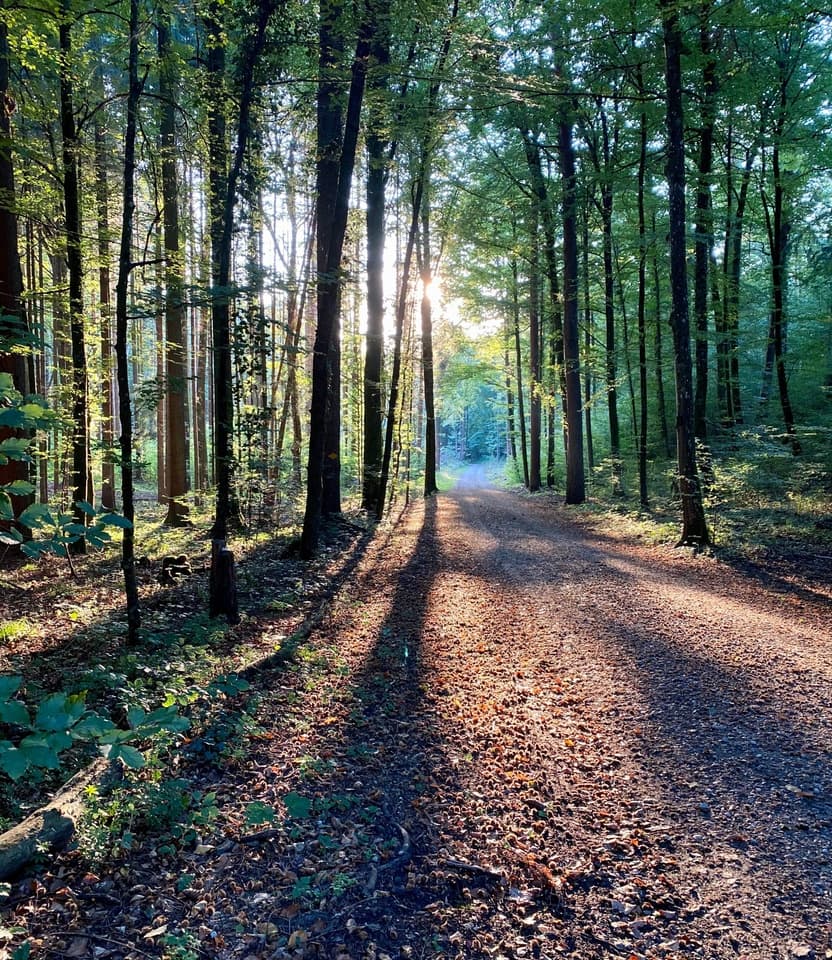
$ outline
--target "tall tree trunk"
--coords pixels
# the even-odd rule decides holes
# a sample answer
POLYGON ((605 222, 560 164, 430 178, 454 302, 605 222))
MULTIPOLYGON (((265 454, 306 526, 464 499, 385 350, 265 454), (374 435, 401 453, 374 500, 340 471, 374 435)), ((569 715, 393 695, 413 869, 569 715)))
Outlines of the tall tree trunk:
POLYGON ((421 331, 421 357, 425 412, 424 473, 424 497, 430 496, 438 491, 436 479, 436 422, 435 411, 431 289, 433 279, 432 272, 430 226, 429 165, 424 171, 425 187, 422 198, 421 227, 419 249, 419 266, 422 288, 420 307, 421 331))
POLYGON ((388 173, 386 156, 384 124, 390 54, 390 0, 371 0, 376 23, 376 30, 370 49, 369 93, 375 108, 369 115, 367 136, 366 221, 367 264, 367 325, 363 388, 364 394, 364 410, 363 435, 364 461, 362 491, 362 506, 369 511, 375 511, 378 502, 383 454, 382 423, 383 326, 384 312, 383 285, 385 229, 384 225, 385 189, 388 173))
POLYGON ((229 190, 226 134, 225 43, 220 0, 210 0, 204 21, 207 38, 206 71, 206 85, 208 112, 208 197, 211 258, 211 327, 213 354, 212 377, 213 403, 213 455, 216 502, 212 536, 220 541, 227 539, 232 507, 232 442, 233 416, 231 344, 229 307, 230 253, 230 229, 228 233, 229 245, 225 247, 225 214, 229 190))
POLYGON ((612 158, 606 113, 602 110, 601 114, 602 128, 603 176, 601 187, 602 242, 603 254, 606 370, 607 400, 610 438, 610 456, 612 464, 612 479, 613 493, 621 493, 621 474, 620 425, 618 411, 617 366, 614 297, 613 249, 612 230, 614 203, 612 176, 612 158))
POLYGON ((301 542, 301 555, 309 559, 317 549, 323 503, 324 454, 338 456, 338 451, 328 450, 326 443, 327 410, 334 399, 331 395, 331 351, 337 336, 337 317, 340 297, 342 248, 346 229, 349 196, 351 186, 373 24, 365 22, 361 24, 352 67, 345 121, 341 130, 341 113, 337 91, 340 79, 339 33, 344 15, 343 0, 322 0, 319 27, 319 54, 320 76, 317 106, 318 152, 316 194, 316 220, 318 236, 317 323, 313 360, 306 504, 301 542))
MULTIPOLYGON (((61 130, 62 134, 63 190, 66 236, 66 255, 69 278, 69 315, 72 358, 72 487, 72 496, 76 523, 87 526, 88 514, 76 505, 80 502, 92 502, 92 492, 89 488, 90 460, 88 389, 84 325, 83 279, 80 192, 79 177, 79 146, 75 121, 73 98, 71 27, 73 15, 63 0, 59 28, 60 62, 59 73, 61 130)), ((73 552, 85 553, 86 541, 81 538, 72 545, 73 552)))
POLYGON ((160 138, 165 264, 165 329, 166 355, 164 384, 166 409, 166 432, 165 455, 167 511, 165 525, 178 526, 188 521, 188 506, 182 499, 188 491, 187 471, 188 455, 186 432, 186 403, 187 373, 185 340, 184 265, 180 247, 179 205, 175 118, 176 102, 176 74, 171 48, 171 25, 169 12, 160 9, 157 26, 157 39, 159 60, 160 138))
POLYGON ((710 543, 697 467, 693 415, 692 373, 686 261, 685 169, 681 58, 682 38, 677 9, 671 0, 660 0, 664 41, 668 140, 666 169, 669 197, 669 225, 671 304, 671 324, 674 342, 677 411, 676 428, 679 490, 682 503, 682 528, 679 544, 702 547, 710 543))
POLYGON ((779 63, 779 104, 774 126, 772 152, 773 210, 764 189, 763 196, 771 257, 772 294, 770 317, 769 346, 772 351, 784 424, 791 444, 792 453, 797 456, 803 451, 797 435, 794 413, 791 401, 786 367, 785 330, 786 317, 785 302, 787 275, 787 263, 791 225, 786 215, 785 204, 784 172, 782 168, 781 148, 788 110, 788 80, 787 65, 783 56, 779 63))
POLYGON ((113 456, 114 434, 114 415, 112 370, 110 244, 109 221, 109 193, 107 171, 107 154, 106 133, 99 113, 96 117, 95 130, 95 160, 99 294, 100 316, 101 383, 102 401, 101 423, 103 452, 102 465, 101 506, 109 510, 115 509, 115 461, 113 456))
POLYGON ((533 196, 529 222, 530 235, 529 288, 530 396, 530 424, 529 428, 530 456, 528 489, 533 492, 541 488, 541 415, 542 411, 541 396, 541 299, 540 292, 541 286, 539 244, 539 201, 533 196))
POLYGON ((138 75, 138 33, 139 27, 138 0, 130 0, 128 81, 129 85, 126 107, 127 118, 124 141, 124 178, 119 269, 116 287, 116 357, 120 423, 121 481, 123 513, 129 524, 123 531, 122 548, 122 567, 124 576, 127 608, 128 642, 133 644, 137 641, 141 618, 134 560, 133 426, 128 361, 128 285, 130 273, 133 267, 131 248, 134 210, 135 148, 138 107, 143 85, 138 75))
POLYGON ((660 430, 665 457, 671 457, 672 449, 668 421, 666 395, 664 381, 663 329, 664 319, 662 311, 661 280, 659 265, 656 214, 654 209, 651 216, 652 248, 651 252, 654 294, 654 351, 656 386, 656 395, 660 430))
POLYGON ((703 59, 702 76, 702 101, 699 151, 698 157, 695 231, 694 306, 696 349, 696 381, 694 403, 694 429, 697 438, 704 443, 707 439, 708 355, 708 313, 709 270, 713 243, 713 221, 711 192, 710 188, 713 162, 713 140, 716 109, 717 67, 709 21, 712 0, 705 0, 700 6, 700 51, 703 59))
POLYGON ((512 382, 510 356, 510 332, 507 317, 504 332, 504 369, 506 404, 506 455, 511 457, 515 470, 519 472, 519 464, 517 446, 517 432, 514 394, 512 382))
POLYGON ((647 244, 645 202, 646 170, 648 134, 647 114, 642 110, 640 118, 639 156, 637 183, 638 230, 639 244, 637 318, 639 373, 639 418, 638 441, 638 463, 640 503, 645 508, 649 506, 647 471, 647 441, 648 419, 646 332, 646 292, 647 244))
POLYGON ((584 377, 584 403, 587 462, 591 474, 595 467, 592 424, 592 409, 594 388, 592 366, 593 317, 590 287, 589 258, 589 219, 588 202, 584 206, 582 221, 582 262, 583 284, 584 342, 584 357, 583 361, 584 377))
MULTIPOLYGON (((15 205, 15 186, 12 147, 11 115, 14 101, 9 92, 9 54, 6 22, 0 19, 0 374, 11 375, 13 388, 25 396, 34 390, 33 371, 24 354, 12 347, 29 342, 29 333, 26 315, 22 303, 22 276, 19 256, 17 215, 15 205)), ((28 464, 22 460, 8 459, 0 468, 0 484, 29 480, 28 464)), ((32 495, 12 497, 12 510, 16 516, 32 502, 32 495)), ((0 426, 0 442, 15 435, 15 430, 0 426)))
POLYGON ((512 257, 511 263, 512 279, 512 312, 516 384, 517 382, 517 395, 518 415, 520 434, 520 443, 524 485, 529 488, 529 466, 526 429, 525 404, 523 385, 521 341, 520 332, 519 272, 516 258, 512 257))
POLYGON ((585 501, 585 483, 581 402, 580 352, 578 332, 578 303, 577 184, 571 119, 564 111, 559 124, 558 147, 562 180, 563 254, 563 333, 566 406, 566 426, 568 441, 566 455, 566 504, 579 504, 585 501))

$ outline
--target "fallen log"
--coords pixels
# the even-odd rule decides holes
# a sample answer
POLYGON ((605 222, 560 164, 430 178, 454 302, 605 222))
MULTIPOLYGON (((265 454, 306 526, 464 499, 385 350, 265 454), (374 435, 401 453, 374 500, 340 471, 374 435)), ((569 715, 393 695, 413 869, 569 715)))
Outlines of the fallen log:
POLYGON ((66 847, 75 832, 76 825, 84 810, 85 794, 88 786, 114 778, 116 773, 110 773, 112 766, 106 759, 101 758, 93 762, 70 779, 50 802, 33 813, 20 823, 0 835, 0 881, 7 880, 18 874, 38 856, 47 851, 56 852, 66 847))

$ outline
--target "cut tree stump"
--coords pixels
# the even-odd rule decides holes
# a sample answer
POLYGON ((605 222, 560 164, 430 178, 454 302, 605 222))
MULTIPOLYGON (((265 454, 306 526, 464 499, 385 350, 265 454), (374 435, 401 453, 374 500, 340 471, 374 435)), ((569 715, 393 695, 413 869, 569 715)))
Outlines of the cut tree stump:
POLYGON ((45 850, 56 852, 64 848, 69 842, 75 830, 76 824, 84 810, 86 788, 91 784, 106 781, 115 775, 110 762, 102 758, 95 761, 70 779, 49 803, 32 814, 23 821, 0 835, 0 881, 9 879, 18 874, 45 850))
POLYGON ((225 540, 213 539, 212 544, 211 565, 209 587, 209 614, 212 618, 225 615, 229 624, 235 624, 240 622, 238 607, 234 554, 227 546, 225 540))

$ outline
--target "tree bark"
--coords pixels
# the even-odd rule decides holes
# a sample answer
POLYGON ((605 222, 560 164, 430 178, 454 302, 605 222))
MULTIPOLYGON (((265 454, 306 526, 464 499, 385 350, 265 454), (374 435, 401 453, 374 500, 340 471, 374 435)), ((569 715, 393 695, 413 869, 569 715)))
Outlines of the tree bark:
POLYGON ((708 362, 709 357, 708 328, 708 313, 709 272, 713 242, 713 221, 711 192, 710 188, 713 163, 713 140, 716 109, 717 67, 709 23, 711 0, 706 0, 700 6, 700 52, 703 58, 702 77, 702 102, 699 153, 697 167, 696 217, 695 227, 694 308, 696 347, 696 381, 694 401, 694 428, 696 437, 704 443, 707 438, 708 362))
POLYGON ((373 24, 365 22, 361 25, 353 59, 345 122, 341 131, 341 111, 338 105, 337 89, 340 77, 338 33, 344 13, 343 0, 322 0, 319 25, 319 52, 320 80, 318 88, 317 117, 318 156, 316 189, 317 259, 317 323, 313 359, 306 503, 301 541, 301 555, 308 560, 317 550, 323 503, 324 454, 338 456, 338 450, 327 449, 326 438, 327 413, 333 398, 331 394, 331 350, 337 347, 337 318, 340 298, 342 249, 346 228, 348 208, 373 24))
MULTIPOLYGON (((60 60, 59 75, 61 131, 62 135, 63 192, 66 236, 66 256, 69 279, 69 317, 72 363, 72 496, 76 523, 83 526, 88 524, 88 514, 76 505, 80 502, 91 503, 92 493, 89 488, 90 460, 88 393, 84 322, 82 236, 79 176, 79 149, 73 101, 71 22, 73 17, 66 0, 62 1, 59 29, 60 60)), ((82 537, 70 547, 74 553, 83 553, 86 549, 86 540, 82 537)))
POLYGON ((362 507, 369 511, 375 511, 378 502, 383 454, 382 422, 383 326, 384 312, 383 283, 385 230, 384 225, 385 189, 388 173, 385 144, 384 123, 390 55, 390 0, 376 0, 372 4, 377 27, 370 49, 369 92, 376 109, 370 114, 367 135, 366 230, 367 256, 367 325, 363 388, 364 392, 362 507))
POLYGON ((128 641, 132 645, 137 642, 141 619, 134 555, 134 491, 133 430, 128 359, 128 282, 133 265, 131 247, 135 201, 135 146, 139 100, 144 86, 138 75, 138 35, 139 25, 138 0, 130 0, 128 81, 129 85, 126 107, 126 124, 124 142, 124 170, 122 216, 119 267, 116 289, 116 357, 120 423, 121 485, 123 512, 129 525, 123 529, 122 550, 122 569, 124 574, 127 609, 128 641))
POLYGON ((678 15, 673 0, 660 0, 664 43, 668 140, 666 169, 669 198, 669 225, 671 304, 671 324, 674 342, 677 411, 676 428, 679 491, 682 503, 682 529, 679 544, 702 548, 710 541, 697 469, 693 415, 692 372, 686 262, 685 169, 681 60, 682 38, 678 15))
POLYGON ((563 336, 567 442, 566 459, 566 504, 579 504, 585 501, 585 483, 581 405, 580 350, 578 332, 578 284, 577 213, 577 182, 572 134, 572 119, 565 113, 566 107, 559 123, 558 145, 562 182, 563 254, 563 336))
POLYGON ((168 11, 160 9, 157 26, 157 43, 159 59, 160 139, 165 265, 165 333, 166 351, 164 384, 166 411, 166 430, 165 459, 167 510, 165 525, 180 526, 187 522, 189 510, 183 498, 188 492, 187 470, 188 456, 186 429, 186 402, 187 372, 185 344, 185 318, 183 260, 180 248, 179 191, 176 153, 175 102, 176 75, 171 48, 171 20, 168 11))

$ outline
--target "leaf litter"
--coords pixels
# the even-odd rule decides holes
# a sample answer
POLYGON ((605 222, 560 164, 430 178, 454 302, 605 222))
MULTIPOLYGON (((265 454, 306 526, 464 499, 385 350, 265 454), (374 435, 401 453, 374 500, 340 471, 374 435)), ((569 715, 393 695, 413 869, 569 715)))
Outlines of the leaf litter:
MULTIPOLYGON (((309 639, 287 660, 254 676, 253 727, 236 748, 184 755, 176 772, 214 800, 218 813, 186 842, 166 844, 150 833, 93 873, 79 852, 65 854, 42 878, 16 884, 6 916, 9 947, 27 941, 46 956, 217 958, 606 958, 832 957, 829 645, 828 610, 804 599, 785 602, 712 560, 700 560, 581 529, 550 502, 467 488, 411 508, 395 532, 379 534, 309 639)), ((274 632, 262 619, 244 625, 249 643, 274 632)))

